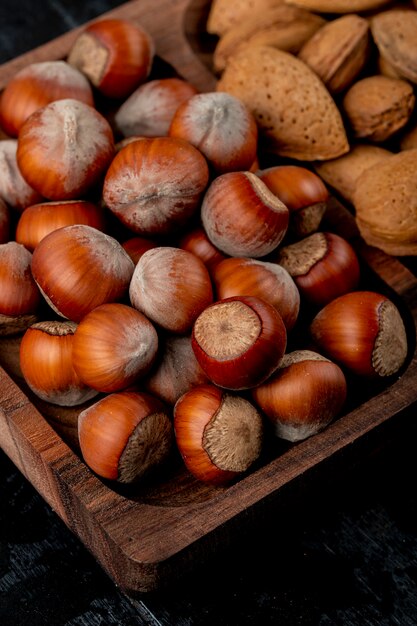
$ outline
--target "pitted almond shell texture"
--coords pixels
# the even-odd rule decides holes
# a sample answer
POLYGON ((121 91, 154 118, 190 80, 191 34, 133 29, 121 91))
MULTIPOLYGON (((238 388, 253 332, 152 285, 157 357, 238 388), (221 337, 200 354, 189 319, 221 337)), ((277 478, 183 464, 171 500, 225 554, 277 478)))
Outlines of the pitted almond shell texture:
POLYGON ((391 10, 382 12, 373 17, 371 21, 371 29, 372 35, 380 54, 392 67, 401 77, 405 78, 417 85, 417 12, 412 10, 391 9, 391 10))
POLYGON ((331 159, 348 152, 349 146, 341 115, 332 97, 319 77, 304 63, 292 54, 267 46, 249 46, 229 58, 226 68, 218 82, 216 89, 230 93, 241 99, 254 114, 261 134, 266 141, 266 149, 278 155, 306 161, 331 159))
POLYGON ((357 224, 363 238, 368 244, 379 248, 389 254, 400 256, 417 254, 417 148, 395 154, 377 163, 363 172, 357 180, 356 189, 353 196, 357 224))
POLYGON ((216 72, 223 71, 228 57, 242 47, 255 44, 260 45, 267 45, 296 54, 306 41, 310 39, 313 34, 327 22, 322 17, 300 8, 281 5, 261 12, 254 12, 248 17, 229 29, 220 39, 216 46, 213 56, 213 64, 216 72))
POLYGON ((342 106, 355 137, 377 142, 382 142, 388 139, 408 122, 414 109, 415 99, 413 89, 409 82, 401 79, 391 78, 380 75, 366 77, 354 83, 344 96, 342 106))
POLYGON ((370 144, 355 144, 348 153, 340 157, 326 161, 320 162, 315 164, 315 171, 324 181, 328 185, 338 192, 341 196, 349 202, 352 202, 353 193, 356 187, 356 182, 359 176, 368 168, 392 155, 393 153, 382 147, 370 144))
POLYGON ((325 24, 305 43, 299 53, 299 58, 305 62, 311 69, 317 73, 332 93, 337 93, 347 88, 357 76, 364 66, 368 58, 370 49, 369 25, 367 20, 355 14, 344 15, 325 24))
POLYGON ((251 17, 255 14, 259 15, 270 9, 284 4, 284 0, 233 0, 213 0, 210 9, 206 25, 207 32, 221 36, 232 27, 240 23, 244 20, 251 17))
POLYGON ((288 4, 293 5, 318 12, 339 14, 346 13, 355 13, 379 8, 389 3, 392 0, 283 0, 288 4))

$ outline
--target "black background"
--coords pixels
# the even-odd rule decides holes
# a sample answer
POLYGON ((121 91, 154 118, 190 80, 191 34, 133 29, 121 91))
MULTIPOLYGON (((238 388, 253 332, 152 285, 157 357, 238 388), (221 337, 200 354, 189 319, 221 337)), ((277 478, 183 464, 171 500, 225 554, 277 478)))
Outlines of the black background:
MULTIPOLYGON (((213 560, 205 567, 197 566, 193 579, 181 579, 169 589, 131 599, 122 594, 89 554, 3 453, 0 454, 0 626, 36 626, 133 625, 234 626, 305 625, 409 626, 417 624, 417 576, 416 413, 410 412, 393 419, 367 455, 359 454, 356 463, 329 476, 320 476, 298 491, 297 496, 268 520, 261 520, 251 539, 242 543, 237 539, 235 548, 213 556, 213 560)), ((41 0, 0 0, 0 62, 4 62, 120 4, 110 0, 41 0)))

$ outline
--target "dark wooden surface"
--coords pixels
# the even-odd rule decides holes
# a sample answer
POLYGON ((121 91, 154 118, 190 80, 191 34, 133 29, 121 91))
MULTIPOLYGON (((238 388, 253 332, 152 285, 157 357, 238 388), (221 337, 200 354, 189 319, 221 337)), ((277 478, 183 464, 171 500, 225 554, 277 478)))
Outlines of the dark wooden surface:
POLYGON ((415 415, 404 416, 395 432, 387 433, 386 444, 380 452, 333 483, 326 481, 303 493, 297 505, 270 518, 267 532, 255 533, 242 549, 218 554, 210 565, 198 570, 196 575, 161 592, 153 593, 131 600, 118 590, 90 555, 2 453, 0 457, 0 623, 4 626, 76 626, 104 625, 223 626, 327 625, 340 624, 352 626, 411 626, 417 624, 417 511, 415 442, 417 433, 415 415))
MULTIPOLYGON (((52 624, 161 624, 165 625, 264 624, 417 624, 417 546, 415 424, 415 410, 404 413, 379 429, 372 447, 374 454, 366 461, 341 463, 335 479, 330 475, 299 486, 299 498, 282 502, 239 547, 213 552, 213 561, 196 568, 196 574, 165 590, 129 599, 119 591, 85 549, 4 455, 0 456, 0 624, 52 624)), ((41 8, 20 0, 13 3, 1 0, 0 62, 10 59, 120 4, 116 2, 70 2, 44 1, 41 8)))

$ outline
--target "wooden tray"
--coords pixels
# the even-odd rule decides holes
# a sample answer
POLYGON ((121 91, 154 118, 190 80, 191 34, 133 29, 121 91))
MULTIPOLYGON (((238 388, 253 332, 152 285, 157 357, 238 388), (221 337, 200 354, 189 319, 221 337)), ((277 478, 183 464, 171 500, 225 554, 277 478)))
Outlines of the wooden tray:
MULTIPOLYGON (((253 472, 227 488, 214 488, 197 483, 180 465, 169 477, 160 477, 153 482, 139 487, 134 494, 117 492, 95 476, 49 424, 23 389, 0 368, 0 446, 73 532, 79 537, 117 584, 129 594, 157 589, 200 566, 225 546, 241 541, 256 522, 262 526, 264 516, 274 512, 281 495, 319 468, 328 469, 329 461, 346 458, 347 453, 365 454, 370 433, 374 433, 415 405, 417 398, 415 341, 417 317, 417 281, 413 274, 399 261, 365 245, 358 236, 351 214, 335 201, 326 217, 326 227, 349 237, 364 261, 367 286, 387 293, 398 305, 404 317, 409 334, 410 352, 406 366, 399 376, 383 385, 364 386, 351 397, 346 412, 323 432, 303 442, 293 445, 276 443, 253 472)), ((208 69, 204 47, 196 35, 203 32, 208 6, 207 0, 189 2, 185 0, 136 0, 106 14, 130 19, 143 25, 154 37, 158 56, 166 61, 201 90, 211 90, 215 80, 208 69)), ((0 89, 19 68, 31 62, 65 57, 79 28, 0 67, 0 89)))

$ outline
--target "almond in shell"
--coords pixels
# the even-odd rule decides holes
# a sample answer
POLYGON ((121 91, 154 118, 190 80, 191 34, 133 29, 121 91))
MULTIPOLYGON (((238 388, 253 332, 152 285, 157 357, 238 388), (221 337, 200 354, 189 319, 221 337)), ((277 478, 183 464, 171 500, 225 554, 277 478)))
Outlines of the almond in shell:
POLYGON ((401 77, 405 78, 417 85, 417 12, 412 10, 394 9, 382 12, 373 17, 371 21, 371 31, 375 42, 380 54, 401 77))
POLYGON ((292 54, 267 46, 249 46, 230 57, 222 76, 217 83, 216 90, 230 93, 241 99, 248 107, 254 115, 266 148, 276 154, 283 156, 306 161, 335 158, 350 150, 341 115, 332 97, 319 77, 304 63, 292 54))
POLYGON ((346 13, 355 13, 379 8, 389 3, 392 0, 283 0, 288 4, 294 5, 321 13, 333 13, 337 14, 346 13))
POLYGON ((320 162, 315 164, 315 171, 324 181, 328 186, 332 188, 346 200, 352 204, 353 195, 358 177, 368 168, 392 155, 392 152, 380 146, 369 144, 355 144, 348 153, 340 157, 326 161, 320 162))
POLYGON ((389 254, 400 256, 417 254, 417 149, 412 149, 395 154, 365 170, 357 180, 356 189, 353 195, 353 200, 356 213, 356 221, 362 237, 368 244, 379 248, 389 254))
POLYGON ((206 29, 208 33, 220 36, 226 32, 232 27, 238 24, 243 20, 253 17, 254 14, 260 15, 265 11, 278 6, 284 4, 284 0, 256 0, 256 3, 252 0, 235 0, 232 2, 229 0, 213 0, 209 12, 206 25, 206 29))
POLYGON ((216 72, 220 72, 224 69, 228 57, 237 51, 240 47, 254 44, 269 45, 288 52, 297 53, 306 41, 320 28, 326 23, 322 17, 305 10, 285 5, 281 5, 261 12, 254 12, 247 18, 231 28, 221 37, 214 51, 213 58, 213 64, 216 72))
POLYGON ((413 111, 415 103, 415 98, 412 86, 406 80, 391 78, 380 75, 373 75, 358 81, 348 90, 343 99, 343 108, 355 137, 377 142, 385 141, 407 123, 413 111))
POLYGON ((330 92, 337 93, 346 89, 358 75, 364 66, 369 56, 370 47, 369 26, 367 20, 355 14, 344 15, 325 24, 305 43, 299 53, 299 58, 305 62, 309 67, 317 73, 326 85, 330 92))

